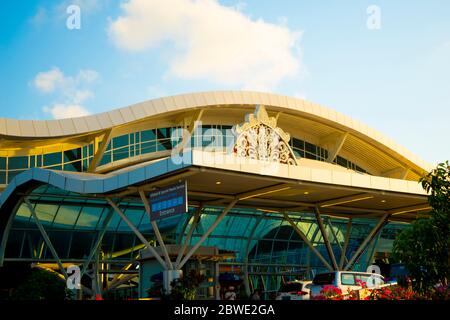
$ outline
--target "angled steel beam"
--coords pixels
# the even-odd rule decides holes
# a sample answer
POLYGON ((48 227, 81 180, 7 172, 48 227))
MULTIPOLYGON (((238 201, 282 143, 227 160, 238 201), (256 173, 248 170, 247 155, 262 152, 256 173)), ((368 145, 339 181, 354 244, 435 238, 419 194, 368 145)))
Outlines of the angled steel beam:
POLYGON ((370 255, 369 253, 366 262, 366 268, 367 270, 367 266, 371 264, 371 262, 373 259, 375 255, 375 253, 376 247, 381 236, 381 235, 380 231, 376 236, 373 242, 370 251, 370 255))
POLYGON ((145 209, 145 210, 150 221, 153 229, 157 238, 157 240, 165 258, 166 263, 170 270, 173 270, 173 265, 171 261, 166 247, 161 235, 157 224, 156 221, 152 220, 151 215, 150 205, 148 200, 143 190, 139 190, 139 194, 144 205, 145 209))
POLYGON ((315 216, 325 244, 326 248, 334 270, 338 270, 338 267, 335 256, 324 225, 319 209, 316 205, 315 210, 315 216))
POLYGON ((246 292, 249 297, 251 293, 250 288, 248 269, 248 258, 250 247, 250 245, 252 241, 257 228, 265 215, 266 215, 266 212, 262 212, 260 216, 256 219, 255 223, 252 228, 247 241, 245 249, 244 258, 244 283, 246 292))
POLYGON ((203 205, 200 205, 197 209, 194 215, 192 223, 182 247, 178 254, 175 264, 177 268, 183 256, 189 243, 193 233, 197 225, 201 212, 203 209, 203 205))
POLYGON ((93 257, 97 252, 99 248, 105 234, 107 230, 109 223, 111 220, 114 213, 114 212, 113 208, 110 208, 108 213, 104 221, 103 222, 102 228, 99 234, 98 233, 97 239, 87 259, 82 266, 81 277, 84 275, 90 262, 91 262, 93 257))
POLYGON ((349 134, 348 132, 335 132, 321 139, 319 143, 320 145, 325 147, 328 151, 328 157, 326 161, 326 162, 331 163, 332 163, 341 150, 349 134))
POLYGON ((214 222, 197 242, 190 250, 183 259, 177 267, 179 269, 181 269, 184 265, 195 252, 203 243, 206 239, 214 230, 217 226, 223 219, 226 215, 234 206, 237 202, 239 200, 235 199, 229 203, 227 207, 225 207, 222 213, 218 216, 214 222))
POLYGON ((186 129, 183 133, 182 141, 176 147, 176 151, 174 152, 180 152, 180 151, 185 149, 187 145, 191 142, 191 138, 198 126, 199 122, 200 122, 204 112, 204 109, 199 109, 201 110, 196 110, 193 114, 189 124, 185 124, 185 129, 186 129))
POLYGON ((66 279, 68 278, 68 274, 63 266, 61 261, 56 251, 51 242, 51 241, 42 224, 38 218, 34 208, 27 198, 24 199, 24 200, 31 213, 40 232, 47 246, 50 250, 60 270, 66 279))
POLYGON ((114 201, 108 197, 105 197, 106 200, 111 206, 115 211, 130 228, 139 239, 147 248, 154 256, 161 265, 163 266, 164 270, 167 270, 167 266, 168 267, 164 261, 156 251, 147 240, 139 231, 133 224, 124 214, 122 211, 114 201))
MULTIPOLYGON (((348 260, 343 251, 343 248, 341 242, 339 240, 331 222, 330 219, 327 219, 327 223, 335 240, 335 241, 339 247, 339 248, 341 252, 341 258, 343 257, 346 262, 348 262, 348 260)), ((341 268, 340 266, 339 268, 341 268)))
POLYGON ((285 218, 298 234, 301 238, 307 245, 312 252, 319 258, 326 267, 328 269, 333 272, 333 268, 328 262, 314 246, 309 240, 306 236, 298 227, 294 221, 289 217, 287 213, 283 212, 285 218))
POLYGON ((346 253, 348 246, 351 232, 352 222, 352 218, 349 218, 346 226, 346 230, 343 248, 342 247, 342 252, 339 265, 339 270, 342 270, 344 266, 344 259, 348 264, 348 260, 346 254, 346 253))
POLYGON ((375 237, 378 233, 388 221, 390 214, 386 214, 382 217, 381 217, 379 221, 359 247, 344 269, 346 271, 350 269, 353 265, 360 257, 363 253, 367 246, 375 237))
POLYGON ((98 137, 95 138, 95 141, 94 146, 96 150, 94 150, 95 152, 94 156, 89 166, 88 171, 89 172, 95 172, 95 171, 103 156, 111 139, 111 138, 113 130, 112 128, 107 130, 103 133, 103 136, 102 141, 100 147, 99 146, 98 137))

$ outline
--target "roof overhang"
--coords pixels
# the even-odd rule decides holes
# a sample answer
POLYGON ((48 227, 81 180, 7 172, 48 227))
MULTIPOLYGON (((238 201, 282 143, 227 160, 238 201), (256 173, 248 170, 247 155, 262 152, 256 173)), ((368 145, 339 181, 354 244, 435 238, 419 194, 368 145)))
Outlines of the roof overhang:
POLYGON ((297 166, 264 162, 225 154, 193 150, 183 154, 178 158, 169 157, 161 160, 137 165, 104 175, 70 173, 34 168, 17 176, 0 196, 0 214, 5 214, 4 207, 10 198, 17 195, 18 190, 26 190, 25 185, 33 183, 50 185, 88 197, 102 198, 108 196, 119 198, 139 198, 138 191, 143 189, 147 191, 173 183, 179 180, 187 180, 189 201, 191 205, 207 204, 220 206, 237 199, 237 207, 249 207, 275 213, 284 211, 295 212, 312 212, 317 209, 324 215, 346 218, 352 217, 371 218, 380 217, 388 213, 391 220, 408 222, 422 215, 426 215, 430 208, 427 201, 427 195, 417 182, 366 175, 334 166, 326 167, 316 167, 313 162, 302 162, 297 166))

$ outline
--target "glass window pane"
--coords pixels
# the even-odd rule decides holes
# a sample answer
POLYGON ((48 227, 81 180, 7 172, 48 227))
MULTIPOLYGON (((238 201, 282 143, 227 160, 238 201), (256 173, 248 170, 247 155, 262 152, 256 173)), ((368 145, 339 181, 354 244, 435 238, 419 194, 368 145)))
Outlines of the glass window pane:
POLYGON ((316 146, 310 143, 306 142, 305 143, 305 151, 308 152, 315 154, 316 154, 316 146))
POLYGON ((293 142, 293 147, 299 149, 304 150, 304 142, 302 140, 296 139, 294 137, 293 142))
POLYGON ((4 171, 0 171, 0 184, 6 184, 6 172, 4 171))
POLYGON ((316 160, 317 158, 315 154, 309 153, 305 153, 305 156, 306 158, 316 160))
POLYGON ((111 162, 111 151, 106 151, 108 152, 105 152, 102 158, 102 159, 99 164, 100 166, 103 165, 107 164, 111 162))
POLYGON ((341 277, 341 283, 344 285, 355 285, 355 279, 353 274, 342 274, 341 277))
POLYGON ((22 204, 17 211, 15 219, 20 218, 27 220, 30 218, 31 214, 30 210, 29 210, 27 205, 23 204, 22 204))
POLYGON ((42 155, 38 155, 36 161, 37 159, 36 164, 37 167, 42 167, 42 155))
POLYGON ((157 138, 160 139, 170 138, 170 128, 159 128, 161 129, 157 129, 157 138))
MULTIPOLYGON (((127 209, 124 213, 127 218, 131 221, 134 226, 138 227, 141 220, 144 212, 143 210, 127 209)), ((119 232, 120 231, 131 231, 128 225, 122 220, 121 221, 118 227, 119 232)))
POLYGON ((0 157, 0 170, 6 170, 6 157, 0 157))
POLYGON ((16 157, 9 157, 8 162, 8 168, 9 170, 20 169, 28 168, 28 156, 20 156, 16 157))
POLYGON ((80 211, 81 207, 75 206, 61 206, 55 218, 54 222, 53 227, 62 228, 72 228, 77 218, 80 211))
POLYGON ((146 130, 141 132, 141 140, 142 142, 156 140, 156 134, 155 130, 146 130))
POLYGON ((337 164, 344 167, 347 167, 347 160, 339 156, 337 156, 337 164))
POLYGON ((42 204, 37 204, 35 207, 35 211, 38 218, 43 224, 48 223, 46 224, 50 224, 53 220, 58 209, 57 205, 48 204, 44 204, 40 203, 42 204))
POLYGON ((54 153, 44 154, 44 166, 50 166, 54 165, 61 164, 62 153, 60 152, 56 152, 54 153))
POLYGON ((80 172, 82 171, 81 166, 81 161, 77 161, 72 163, 66 164, 68 163, 64 164, 64 171, 80 172))
POLYGON ((75 149, 64 151, 64 162, 71 162, 76 160, 80 160, 82 157, 81 152, 81 148, 76 148, 78 149, 75 149))
POLYGON ((29 166, 30 168, 34 168, 35 166, 36 160, 36 156, 30 156, 29 162, 29 166))
POLYGON ((84 207, 77 222, 76 227, 78 229, 94 229, 96 226, 102 214, 103 210, 103 208, 99 207, 84 207))
POLYGON ((113 138, 113 148, 115 149, 127 146, 129 143, 129 134, 113 138))
POLYGON ((141 154, 151 153, 156 152, 156 141, 152 141, 150 142, 146 142, 141 144, 141 154))
POLYGON ((172 147, 170 139, 166 139, 157 142, 157 151, 163 151, 172 149, 172 147))
POLYGON ((128 158, 129 156, 129 147, 125 147, 127 148, 115 149, 113 152, 113 161, 116 161, 128 158))
POLYGON ((75 259, 80 258, 84 258, 87 256, 89 256, 91 248, 95 238, 95 234, 88 232, 74 232, 69 256, 75 259))

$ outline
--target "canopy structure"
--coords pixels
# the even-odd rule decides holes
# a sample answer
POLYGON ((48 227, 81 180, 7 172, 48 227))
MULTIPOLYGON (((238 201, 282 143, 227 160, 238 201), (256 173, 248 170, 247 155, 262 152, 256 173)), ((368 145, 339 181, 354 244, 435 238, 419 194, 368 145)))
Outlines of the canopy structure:
POLYGON ((362 125, 333 111, 301 100, 269 94, 246 92, 211 92, 176 96, 152 101, 94 116, 54 121, 19 121, 0 118, 0 183, 4 185, 0 197, 0 263, 29 262, 52 268, 67 278, 67 265, 76 264, 94 280, 83 288, 88 293, 106 292, 138 279, 137 263, 141 250, 152 254, 163 270, 182 269, 202 246, 215 247, 222 252, 233 252, 220 263, 222 270, 236 270, 243 277, 247 291, 259 285, 271 290, 290 277, 310 278, 315 273, 328 270, 365 269, 379 252, 388 252, 395 234, 411 221, 429 212, 427 196, 416 180, 431 167, 386 138, 362 125), (154 221, 150 219, 149 192, 186 180, 189 212, 154 221), (166 250, 166 245, 176 245, 181 249, 176 258, 166 250))

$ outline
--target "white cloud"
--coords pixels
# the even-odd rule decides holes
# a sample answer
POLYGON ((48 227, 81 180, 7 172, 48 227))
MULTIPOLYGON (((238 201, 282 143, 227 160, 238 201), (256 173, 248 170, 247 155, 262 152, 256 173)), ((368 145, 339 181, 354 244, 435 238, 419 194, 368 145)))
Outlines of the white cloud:
POLYGON ((33 84, 36 89, 41 92, 47 94, 54 93, 57 97, 57 101, 50 106, 43 107, 43 111, 52 115, 53 118, 59 119, 63 118, 84 116, 89 114, 89 112, 83 104, 85 101, 94 97, 94 93, 87 87, 98 80, 99 76, 97 72, 93 70, 80 70, 76 76, 65 76, 63 72, 57 67, 54 67, 47 71, 38 73, 33 80, 33 84))
POLYGON ((129 51, 140 52, 169 43, 173 45, 175 54, 169 60, 171 74, 181 79, 205 79, 220 84, 249 89, 269 89, 275 87, 282 79, 298 76, 301 70, 301 62, 298 43, 302 32, 289 30, 284 24, 267 23, 261 19, 253 20, 234 7, 226 7, 213 0, 164 0, 131 0, 122 4, 123 14, 110 23, 108 31, 111 39, 118 47, 129 51))
POLYGON ((44 112, 49 113, 51 114, 54 119, 60 119, 78 117, 85 116, 90 114, 86 109, 86 108, 80 105, 60 104, 54 104, 53 106, 49 107, 45 107, 43 108, 44 112))
POLYGON ((53 68, 50 70, 45 72, 41 72, 37 74, 34 80, 34 85, 39 91, 47 93, 53 92, 57 86, 61 85, 64 81, 64 76, 62 72, 57 68, 53 68))

